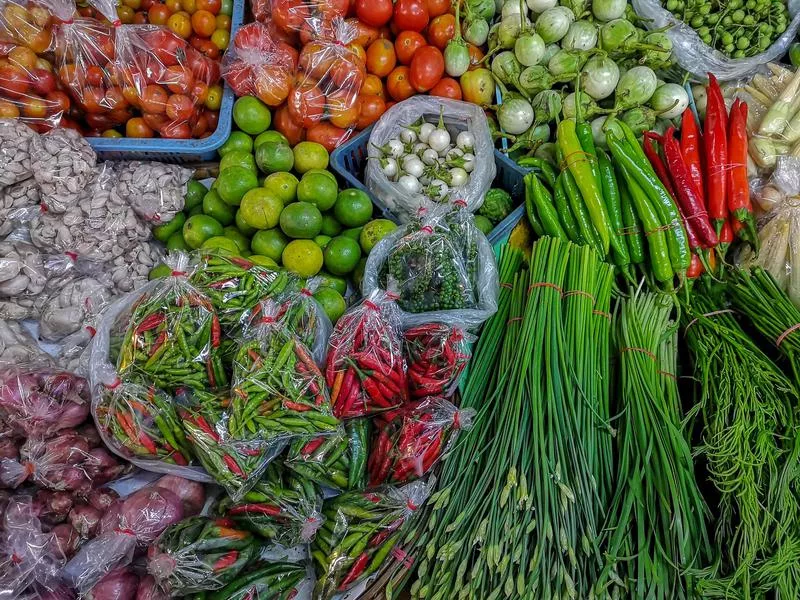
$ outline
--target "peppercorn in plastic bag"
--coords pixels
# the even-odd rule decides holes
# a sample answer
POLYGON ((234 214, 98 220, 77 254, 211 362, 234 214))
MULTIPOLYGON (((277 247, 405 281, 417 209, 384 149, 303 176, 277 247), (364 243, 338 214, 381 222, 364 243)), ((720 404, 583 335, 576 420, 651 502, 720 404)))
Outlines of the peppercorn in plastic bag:
POLYGON ((368 466, 370 487, 386 483, 404 483, 425 476, 452 446, 461 430, 469 430, 475 417, 475 409, 459 409, 444 398, 432 397, 378 417, 368 466))
POLYGON ((396 296, 376 289, 338 320, 331 335, 325 373, 326 382, 330 388, 334 414, 340 418, 352 418, 370 415, 398 407, 408 400, 406 370, 399 333, 399 312, 394 301, 396 296))
POLYGON ((369 439, 369 421, 364 418, 347 420, 344 432, 333 436, 308 440, 295 440, 290 446, 285 465, 304 479, 333 490, 346 491, 366 488, 366 469, 369 439))
POLYGON ((328 599, 340 592, 346 591, 378 571, 392 552, 403 534, 402 526, 425 502, 430 492, 429 487, 420 480, 402 487, 384 486, 372 491, 351 491, 327 500, 323 506, 323 514, 327 522, 334 524, 331 529, 324 528, 319 531, 311 547, 318 578, 314 593, 315 598, 328 599))
POLYGON ((437 322, 433 322, 415 326, 405 331, 403 335, 404 350, 408 368, 409 391, 412 398, 418 400, 428 396, 440 396, 449 397, 457 388, 459 379, 471 356, 470 347, 475 338, 460 328, 437 322))

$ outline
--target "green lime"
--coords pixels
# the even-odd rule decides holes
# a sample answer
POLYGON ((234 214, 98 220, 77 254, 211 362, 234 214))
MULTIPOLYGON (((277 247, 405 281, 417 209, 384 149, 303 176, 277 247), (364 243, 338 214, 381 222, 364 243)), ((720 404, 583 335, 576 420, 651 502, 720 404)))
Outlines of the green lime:
POLYGON ((359 261, 352 273, 351 276, 353 283, 356 289, 361 289, 366 263, 366 258, 362 257, 359 261))
POLYGON ((322 216, 320 211, 315 205, 305 202, 296 202, 290 204, 284 208, 280 215, 280 226, 284 233, 291 238, 311 239, 320 233, 322 222, 322 216))
POLYGON ((241 253, 249 252, 250 248, 250 240, 247 236, 243 235, 239 229, 234 226, 228 226, 224 228, 224 236, 234 241, 237 245, 241 253))
POLYGON ((327 245, 331 240, 331 236, 323 235, 318 235, 313 239, 318 246, 324 250, 327 245))
POLYGON ((242 218, 248 225, 257 229, 271 229, 277 226, 283 209, 283 202, 274 195, 268 189, 262 188, 256 188, 247 192, 242 199, 239 210, 242 214, 242 218))
POLYGON ((221 198, 227 203, 231 205, 238 206, 246 192, 259 186, 255 173, 244 167, 240 166, 232 166, 221 171, 217 180, 218 183, 217 190, 221 198))
POLYGON ((196 214, 202 214, 203 209, 202 208, 202 200, 201 203, 197 205, 194 206, 190 209, 186 213, 187 218, 196 214))
POLYGON ((360 239, 360 235, 364 227, 357 227, 355 228, 346 229, 341 232, 342 236, 348 237, 354 240, 359 241, 360 239))
POLYGON ((342 227, 340 223, 336 220, 334 216, 330 214, 323 214, 323 222, 322 226, 321 233, 332 237, 338 235, 342 231, 342 227))
POLYGON ((251 237, 255 234, 257 230, 249 225, 243 220, 242 216, 241 209, 238 209, 235 215, 235 224, 239 231, 246 236, 251 237))
POLYGON ((245 167, 255 174, 258 173, 256 166, 255 159, 252 153, 238 150, 233 150, 222 157, 219 163, 219 170, 221 172, 230 167, 235 166, 245 167))
POLYGON ((239 255, 240 250, 239 247, 235 241, 223 236, 213 236, 202 243, 201 248, 218 250, 224 253, 235 255, 239 255))
POLYGON ((268 107, 257 98, 250 96, 245 96, 236 100, 233 109, 233 119, 237 126, 243 131, 251 135, 256 135, 268 129, 271 123, 271 114, 268 107))
POLYGON ((212 217, 218 221, 224 226, 229 225, 234 222, 235 214, 235 209, 230 205, 223 201, 216 190, 210 190, 203 199, 203 213, 212 217))
POLYGON ((388 234, 396 229, 398 225, 387 219, 377 219, 367 223, 362 229, 359 238, 359 242, 364 253, 369 254, 376 244, 388 234))
POLYGON ((264 142, 256 150, 255 159, 259 169, 265 173, 270 174, 276 172, 291 171, 294 164, 294 157, 290 145, 277 142, 264 142))
POLYGON ((243 131, 233 131, 223 145, 218 150, 219 157, 223 157, 231 151, 243 151, 251 154, 253 147, 253 138, 243 131))
POLYGON ((320 271, 320 273, 316 276, 319 281, 319 287, 330 287, 336 290, 339 294, 344 295, 347 290, 347 282, 345 278, 333 275, 325 271, 320 271))
POLYGON ((323 174, 331 179, 331 181, 338 183, 335 175, 331 172, 327 170, 323 169, 311 169, 306 172, 308 174, 314 173, 319 174, 323 174))
POLYGON ((255 139, 253 147, 257 149, 260 145, 266 142, 277 142, 285 144, 290 144, 288 140, 283 134, 278 131, 274 130, 268 130, 258 135, 255 139))
POLYGON ((294 166, 295 171, 302 174, 312 169, 327 169, 329 162, 329 154, 325 147, 317 142, 304 141, 297 144, 293 149, 295 165, 294 166))
POLYGON ((328 243, 324 250, 324 261, 326 270, 335 275, 346 275, 354 270, 361 256, 361 249, 357 241, 345 236, 337 236, 328 243))
POLYGON ((192 216, 186 220, 182 231, 184 239, 189 247, 193 249, 198 249, 207 239, 217 236, 222 236, 224 232, 223 227, 217 220, 210 216, 202 214, 192 216))
POLYGON ((251 254, 247 259, 255 264, 260 266, 269 267, 277 269, 279 266, 277 262, 271 258, 261 255, 255 254, 251 254))
POLYGON ((310 277, 318 273, 322 266, 323 262, 323 251, 312 240, 300 239, 292 241, 287 245, 282 254, 282 263, 288 269, 301 277, 310 277))
POLYGON ((342 295, 336 290, 331 287, 321 287, 312 295, 321 306, 326 314, 334 325, 344 313, 347 307, 346 303, 342 295))
POLYGON ((182 231, 177 231, 173 233, 167 241, 165 245, 168 251, 185 250, 190 250, 189 246, 185 242, 182 231))
POLYGON ((153 237, 157 240, 166 243, 170 236, 181 229, 186 219, 185 215, 181 212, 177 213, 173 219, 165 223, 160 224, 153 228, 153 237))
POLYGON ((257 231, 251 240, 250 246, 253 253, 257 255, 263 255, 277 262, 281 260, 282 252, 289 242, 289 240, 278 227, 272 229, 257 231))
POLYGON ((477 229, 486 235, 494 228, 490 220, 486 217, 482 215, 474 215, 474 223, 477 229))
POLYGON ((361 226, 367 223, 372 217, 373 205, 371 200, 365 192, 354 188, 348 188, 339 193, 334 206, 334 214, 336 218, 343 226, 352 228, 361 226))
POLYGON ((316 205, 320 211, 326 211, 333 207, 337 201, 338 187, 337 183, 332 179, 323 174, 317 170, 316 172, 308 172, 303 175, 297 187, 297 197, 298 201, 311 203, 316 205))
POLYGON ((264 181, 263 187, 267 189, 280 199, 284 204, 288 204, 297 200, 297 195, 298 179, 292 173, 286 172, 276 172, 267 176, 264 181))
POLYGON ((171 268, 167 265, 163 263, 159 263, 159 264, 152 268, 148 274, 148 279, 152 280, 169 276, 172 272, 171 268))
POLYGON ((184 210, 189 210, 201 204, 204 197, 208 190, 204 185, 195 179, 190 179, 187 185, 187 192, 184 198, 184 210))

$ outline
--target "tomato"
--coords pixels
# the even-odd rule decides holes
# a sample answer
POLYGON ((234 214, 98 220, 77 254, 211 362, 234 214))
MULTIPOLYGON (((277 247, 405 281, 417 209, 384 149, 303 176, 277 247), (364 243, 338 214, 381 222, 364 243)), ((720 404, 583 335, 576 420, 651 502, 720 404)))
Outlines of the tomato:
POLYGON ((285 101, 289 93, 292 82, 292 78, 289 72, 281 66, 275 66, 265 65, 260 68, 255 70, 255 80, 254 84, 256 96, 266 104, 271 107, 276 107, 285 101))
POLYGON ((360 60, 365 63, 367 58, 366 52, 361 45, 351 43, 347 47, 350 51, 354 53, 358 58, 360 60))
POLYGON ((140 105, 143 111, 155 114, 164 114, 166 107, 166 103, 168 99, 168 94, 161 86, 155 85, 148 85, 145 89, 141 96, 140 105))
POLYGON ((384 100, 378 96, 370 95, 364 95, 359 97, 359 116, 356 128, 363 129, 377 121, 386 109, 384 100))
POLYGON ((124 6, 119 6, 117 9, 118 18, 122 24, 132 24, 135 17, 135 13, 130 7, 124 6))
POLYGON ((326 43, 319 41, 315 41, 305 45, 299 55, 299 67, 310 77, 316 79, 320 79, 326 75, 335 63, 337 59, 336 53, 331 51, 326 43))
POLYGON ((353 103, 352 98, 345 95, 339 94, 333 94, 327 98, 328 108, 328 118, 331 124, 339 128, 347 129, 355 126, 359 117, 359 105, 357 101, 353 103))
POLYGON ((0 118, 17 118, 20 116, 20 112, 17 106, 16 106, 10 102, 4 100, 0 100, 0 118))
POLYGON ((230 35, 229 31, 222 29, 217 29, 213 31, 211 36, 211 40, 214 45, 222 51, 228 47, 230 40, 230 35))
MULTIPOLYGON (((189 13, 189 9, 185 8, 180 0, 165 0, 164 4, 168 7, 173 14, 180 11, 185 10, 189 13)), ((193 9, 193 4, 192 7, 193 9)))
POLYGON ((460 83, 464 100, 482 106, 487 106, 493 104, 495 89, 495 83, 491 71, 485 68, 480 68, 469 71, 461 76, 460 83))
POLYGON ((303 25, 308 15, 308 9, 302 0, 275 0, 272 4, 272 11, 271 9, 272 20, 277 27, 285 31, 299 31, 303 25))
POLYGON ((370 45, 367 51, 367 58, 366 63, 367 71, 379 77, 384 77, 388 75, 396 65, 396 58, 394 46, 388 39, 378 39, 370 45))
POLYGON ((462 100, 462 92, 459 83, 455 79, 448 77, 444 77, 428 92, 432 96, 436 96, 448 98, 456 100, 462 100))
POLYGON ((99 86, 103 85, 104 77, 104 72, 100 66, 96 65, 91 65, 86 68, 85 77, 86 82, 90 85, 95 86, 99 86))
POLYGON ((375 27, 380 27, 388 23, 393 14, 392 0, 356 0, 356 15, 360 20, 368 25, 375 27))
POLYGON ((455 17, 451 14, 444 14, 432 20, 428 29, 428 42, 443 51, 449 40, 453 38, 455 34, 455 17))
POLYGON ((200 114, 192 126, 191 134, 193 138, 199 138, 208 132, 209 126, 208 117, 204 114, 200 114))
POLYGON ((214 43, 207 39, 203 39, 200 43, 197 49, 206 57, 214 61, 220 57, 221 53, 219 48, 214 43))
POLYGON ((160 135, 165 138, 172 139, 191 139, 191 128, 188 123, 181 121, 172 121, 162 126, 159 130, 160 135))
POLYGON ((288 105, 284 105, 277 110, 274 115, 273 128, 283 134, 287 139, 290 145, 295 145, 305 139, 305 131, 302 126, 295 121, 291 116, 288 105))
POLYGON ((426 92, 435 86, 443 76, 444 72, 444 59, 442 53, 436 48, 432 46, 426 46, 421 48, 415 53, 410 66, 410 81, 413 87, 419 92, 426 92))
POLYGON ((178 94, 188 94, 194 84, 194 76, 187 68, 178 65, 174 65, 167 68, 160 78, 160 82, 168 88, 171 93, 178 94))
POLYGON ((140 25, 141 24, 148 24, 148 14, 145 12, 136 12, 133 19, 132 24, 140 25))
POLYGON ((103 105, 112 111, 120 110, 124 110, 128 108, 128 103, 122 91, 119 87, 111 87, 106 92, 103 101, 103 105))
POLYGON ((375 27, 370 26, 356 18, 351 18, 346 21, 348 28, 353 30, 356 36, 351 43, 366 47, 368 46, 379 37, 379 30, 375 27))
POLYGON ((316 142, 324 146, 330 152, 343 143, 350 137, 351 132, 346 129, 335 126, 330 123, 323 122, 314 126, 307 131, 306 140, 316 142))
POLYGON ((423 35, 418 32, 412 31, 402 31, 397 37, 395 41, 395 50, 398 61, 404 65, 409 65, 416 50, 428 44, 423 35))
POLYGON ((393 13, 393 24, 401 31, 411 31, 420 32, 428 25, 429 19, 429 13, 425 0, 397 0, 393 13))
POLYGON ((192 26, 191 17, 185 12, 181 11, 170 16, 167 22, 169 29, 182 38, 187 39, 192 35, 192 26))
POLYGON ((56 79, 53 73, 47 70, 36 68, 31 71, 29 76, 34 91, 38 94, 44 96, 56 90, 56 79))
POLYGON ((29 79, 24 71, 17 67, 12 65, 7 65, 0 68, 0 92, 4 93, 10 98, 19 98, 23 96, 28 92, 30 85, 29 79))
POLYGON ((215 15, 219 14, 221 7, 221 0, 196 0, 196 8, 199 10, 205 10, 215 15))
POLYGON ((338 60, 332 67, 328 75, 330 80, 337 89, 349 93, 353 98, 357 95, 363 84, 365 74, 363 66, 347 60, 338 60))
POLYGON ((166 25, 172 13, 166 5, 160 4, 153 4, 148 11, 148 17, 149 23, 157 25, 166 25))
POLYGON ((25 100, 22 105, 22 116, 34 119, 43 119, 48 115, 47 104, 43 99, 36 97, 32 97, 25 100))
POLYGON ((401 101, 413 96, 416 92, 410 82, 410 69, 406 66, 398 66, 390 73, 387 79, 387 87, 390 97, 396 101, 401 101))
POLYGON ((306 83, 291 89, 287 101, 288 110, 293 120, 304 127, 308 128, 321 121, 324 113, 325 105, 325 97, 321 90, 317 87, 306 83))
POLYGON ((123 96, 130 105, 139 108, 140 102, 139 94, 137 88, 129 85, 122 88, 123 96))
MULTIPOLYGON (((230 32, 231 28, 231 18, 226 15, 219 14, 215 17, 216 25, 217 29, 221 29, 230 32)), ((208 11, 213 13, 215 11, 208 11)))
POLYGON ((209 91, 209 87, 203 82, 197 81, 193 83, 191 90, 189 90, 187 94, 192 98, 195 104, 200 105, 204 104, 208 96, 209 91))
POLYGON ((194 113, 194 105, 192 101, 188 96, 181 94, 175 94, 170 96, 167 102, 165 111, 168 118, 178 121, 188 121, 194 113))
POLYGON ((145 123, 152 129, 157 131, 161 129, 168 121, 167 117, 163 114, 158 114, 148 113, 144 112, 142 117, 145 123))
POLYGON ((106 108, 104 105, 104 93, 102 89, 89 86, 80 91, 79 94, 80 102, 85 112, 91 114, 99 114, 105 112, 106 108))
POLYGON ((46 98, 55 112, 66 113, 70 108, 71 102, 69 97, 66 93, 59 91, 55 91, 47 94, 46 98))
POLYGON ((451 0, 426 0, 426 5, 428 10, 429 16, 432 19, 441 15, 448 13, 451 8, 451 0))
POLYGON ((385 95, 383 83, 380 78, 372 74, 368 74, 365 78, 360 90, 360 94, 365 95, 377 95, 385 99, 385 95))
POLYGON ((467 45, 470 58, 470 65, 469 70, 473 70, 479 68, 483 66, 482 62, 485 55, 483 51, 477 46, 468 43, 467 45))
POLYGON ((191 25, 193 30, 200 36, 208 38, 213 34, 216 29, 216 17, 211 12, 203 10, 197 10, 191 17, 191 25))
POLYGON ((192 15, 198 8, 196 0, 178 0, 183 10, 192 15))
POLYGON ((135 11, 137 11, 141 8, 143 4, 142 0, 123 0, 124 5, 129 7, 135 11))
POLYGON ((216 84, 209 87, 207 96, 204 104, 207 109, 216 111, 220 108, 223 92, 222 85, 216 84))
POLYGON ((207 111, 204 113, 208 121, 209 125, 209 131, 216 131, 218 124, 219 115, 219 111, 207 111))

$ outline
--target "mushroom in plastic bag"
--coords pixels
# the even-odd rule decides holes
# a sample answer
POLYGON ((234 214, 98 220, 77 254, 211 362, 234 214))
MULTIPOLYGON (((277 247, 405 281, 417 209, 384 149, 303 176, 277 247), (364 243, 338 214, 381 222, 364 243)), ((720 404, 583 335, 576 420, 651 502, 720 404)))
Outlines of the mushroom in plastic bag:
POLYGON ((111 290, 103 283, 91 277, 85 276, 71 280, 59 290, 45 299, 37 302, 40 309, 40 326, 39 333, 42 338, 52 341, 57 341, 78 330, 82 327, 111 301, 112 297, 111 290))
POLYGON ((134 161, 116 164, 116 176, 117 184, 113 191, 143 219, 155 223, 171 221, 183 208, 188 182, 191 178, 192 171, 178 165, 153 162, 134 161))
POLYGON ((31 168, 34 178, 39 185, 42 206, 48 211, 63 213, 76 202, 90 181, 93 174, 97 158, 95 152, 86 140, 76 130, 60 128, 34 138, 31 153, 31 168))
POLYGON ((13 184, 0 190, 0 236, 6 236, 15 229, 27 225, 37 216, 41 214, 39 186, 33 178, 29 178, 23 181, 13 184))
POLYGON ((0 319, 0 368, 4 365, 29 364, 37 363, 46 365, 52 363, 52 358, 40 348, 37 342, 23 326, 17 321, 12 320, 0 319))
POLYGON ((16 119, 0 119, 0 187, 5 187, 23 181, 32 176, 31 165, 31 146, 34 138, 39 136, 35 132, 16 119))

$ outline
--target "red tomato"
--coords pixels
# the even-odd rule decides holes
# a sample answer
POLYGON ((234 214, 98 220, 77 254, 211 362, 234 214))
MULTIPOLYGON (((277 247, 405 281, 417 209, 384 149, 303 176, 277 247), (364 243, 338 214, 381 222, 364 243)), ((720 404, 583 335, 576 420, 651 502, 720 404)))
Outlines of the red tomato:
POLYGON ((351 18, 346 21, 348 27, 353 29, 356 33, 356 36, 351 43, 366 47, 368 46, 379 37, 379 31, 377 28, 370 26, 356 18, 351 18))
POLYGON ((356 0, 356 15, 360 20, 368 25, 375 27, 380 27, 388 23, 393 14, 392 0, 356 0))
POLYGON ((206 111, 204 113, 208 120, 209 131, 212 132, 216 131, 218 124, 219 115, 219 111, 214 110, 210 111, 206 111))
POLYGON ((308 128, 321 121, 324 113, 325 105, 325 97, 321 90, 315 86, 305 85, 291 89, 287 100, 288 111, 295 122, 300 124, 304 127, 308 128))
POLYGON ((221 53, 219 47, 208 39, 204 39, 199 45, 198 49, 202 54, 208 58, 216 61, 220 57, 221 53))
POLYGON ((368 72, 380 77, 386 77, 394 68, 396 64, 396 58, 394 46, 388 39, 378 39, 371 44, 367 50, 367 54, 366 67, 368 72))
POLYGON ((390 101, 386 103, 386 111, 387 111, 393 106, 398 103, 394 101, 390 101))
POLYGON ((163 114, 143 113, 142 117, 146 124, 152 129, 157 131, 161 129, 168 121, 167 117, 163 114))
POLYGON ((54 112, 59 112, 66 113, 70 108, 71 103, 69 97, 66 93, 59 91, 55 91, 47 94, 46 98, 52 105, 54 112))
POLYGON ((273 23, 279 28, 285 31, 299 31, 309 15, 307 8, 302 0, 275 0, 272 4, 271 14, 273 23))
POLYGON ((436 17, 447 13, 451 8, 451 0, 426 0, 426 5, 428 10, 429 16, 432 19, 436 17))
POLYGON ((285 101, 289 93, 292 81, 291 76, 287 70, 279 66, 273 66, 265 65, 255 71, 255 95, 270 107, 276 107, 285 101))
POLYGON ((33 89, 36 93, 43 96, 55 91, 56 87, 56 80, 53 73, 44 69, 35 68, 31 71, 30 76, 33 89))
POLYGON ((397 0, 393 13, 393 24, 401 31, 413 31, 420 32, 428 25, 429 19, 429 13, 425 0, 397 0))
POLYGON ((111 87, 106 91, 103 102, 103 105, 112 111, 127 109, 128 103, 122 91, 119 87, 111 87))
POLYGON ((397 66, 390 74, 387 79, 387 86, 389 94, 394 101, 401 101, 413 96, 416 92, 410 82, 410 69, 406 66, 397 66))
POLYGON ((434 87, 442 77, 444 73, 444 59, 442 53, 436 48, 432 46, 426 46, 421 48, 415 53, 410 66, 410 81, 413 87, 419 92, 426 92, 434 87))
POLYGON ((359 129, 363 129, 377 121, 386 109, 384 100, 377 96, 371 95, 359 96, 359 118, 356 127, 359 129))
POLYGON ((451 14, 444 14, 432 20, 428 29, 428 42, 443 51, 449 40, 453 38, 455 34, 455 17, 451 14))
POLYGON ((194 105, 192 101, 188 96, 181 94, 173 94, 167 101, 165 110, 167 117, 174 121, 188 121, 192 116, 194 112, 194 105))
POLYGON ((157 25, 166 25, 172 13, 166 5, 158 3, 159 4, 153 4, 148 11, 148 19, 149 23, 157 25))
POLYGON ((90 114, 98 114, 106 112, 107 108, 104 104, 104 93, 102 89, 90 86, 83 89, 80 95, 81 104, 86 112, 90 114))
POLYGON ((194 32, 203 37, 208 38, 213 34, 216 28, 216 19, 215 15, 208 11, 204 10, 197 10, 191 17, 191 25, 194 32))
POLYGON ((209 127, 208 118, 204 112, 198 116, 194 123, 192 127, 192 138, 200 138, 207 132, 209 127))
POLYGON ((348 11, 350 2, 347 0, 318 0, 316 3, 316 7, 324 20, 331 21, 335 18, 344 18, 348 11))
POLYGON ((219 14, 221 7, 221 0, 197 0, 196 5, 197 10, 205 10, 210 12, 215 15, 219 14))
POLYGON ((395 40, 395 50, 398 61, 404 65, 409 65, 416 50, 428 44, 427 41, 420 32, 410 31, 402 31, 395 40))
POLYGON ((330 123, 321 122, 308 129, 306 139, 309 141, 316 142, 324 146, 330 152, 343 143, 350 137, 351 132, 346 129, 338 127, 330 123))
POLYGON ((366 74, 363 65, 357 64, 359 61, 337 60, 332 67, 328 75, 336 89, 347 92, 353 97, 357 95, 362 86, 366 74))
POLYGON ((191 139, 191 128, 188 123, 181 121, 172 121, 162 126, 159 132, 162 137, 172 139, 191 139))
POLYGON ((95 86, 99 86, 103 85, 104 77, 104 71, 100 66, 96 65, 91 65, 86 68, 85 77, 86 82, 90 85, 95 86))
POLYGON ((194 101, 197 105, 204 104, 208 96, 209 92, 209 87, 203 82, 196 81, 189 92, 190 96, 194 101))
POLYGON ((482 62, 485 55, 483 51, 478 47, 472 44, 467 43, 470 59, 470 63, 469 70, 473 70, 479 68, 483 66, 482 62))
POLYGON ((140 105, 143 111, 155 114, 163 114, 166 109, 166 105, 168 98, 167 92, 161 87, 157 85, 148 85, 142 94, 140 101, 140 105))
POLYGON ((443 77, 429 92, 430 95, 460 100, 462 99, 462 92, 459 83, 455 79, 448 77, 443 77))
POLYGON ((134 14, 132 23, 137 25, 142 24, 148 24, 148 16, 146 12, 138 12, 134 14))
POLYGON ((154 130, 147 124, 143 118, 137 117, 127 120, 125 132, 126 136, 132 138, 148 138, 153 137, 154 130))
POLYGON ((175 94, 188 94, 194 85, 194 77, 189 70, 182 66, 175 65, 167 68, 161 79, 161 83, 167 86, 170 91, 175 94))
POLYGON ((294 146, 305 139, 305 131, 302 126, 293 119, 290 113, 288 105, 284 105, 275 112, 273 125, 275 129, 284 135, 287 139, 290 145, 294 146))

